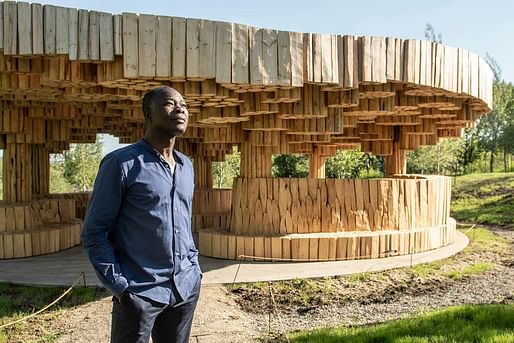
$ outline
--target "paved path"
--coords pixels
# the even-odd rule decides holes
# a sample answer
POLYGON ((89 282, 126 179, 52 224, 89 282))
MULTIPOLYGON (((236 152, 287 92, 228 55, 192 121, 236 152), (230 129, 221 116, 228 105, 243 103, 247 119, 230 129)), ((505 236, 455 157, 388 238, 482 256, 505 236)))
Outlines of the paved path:
MULTIPOLYGON (((211 258, 200 256, 200 263, 204 272, 203 284, 284 280, 290 279, 341 275, 384 270, 407 266, 447 258, 461 251, 468 243, 467 236, 457 231, 455 242, 448 246, 427 252, 417 254, 377 259, 323 262, 308 262, 304 263, 292 262, 244 262, 211 258)), ((49 255, 26 258, 7 260, 0 260, 0 282, 34 285, 70 285, 79 277, 81 272, 85 273, 87 285, 100 285, 81 247, 77 247, 49 255)))

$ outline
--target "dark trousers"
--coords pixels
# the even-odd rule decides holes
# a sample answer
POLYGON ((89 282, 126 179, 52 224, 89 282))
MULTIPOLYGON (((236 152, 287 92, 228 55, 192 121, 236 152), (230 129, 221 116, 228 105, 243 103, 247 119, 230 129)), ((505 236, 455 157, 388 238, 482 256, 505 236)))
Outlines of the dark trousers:
POLYGON ((200 290, 200 281, 189 298, 183 302, 170 305, 158 303, 147 298, 138 296, 127 291, 119 302, 115 297, 113 300, 113 305, 111 335, 111 343, 147 343, 151 335, 154 343, 172 342, 183 343, 188 343, 192 325, 194 311, 198 301, 200 290))

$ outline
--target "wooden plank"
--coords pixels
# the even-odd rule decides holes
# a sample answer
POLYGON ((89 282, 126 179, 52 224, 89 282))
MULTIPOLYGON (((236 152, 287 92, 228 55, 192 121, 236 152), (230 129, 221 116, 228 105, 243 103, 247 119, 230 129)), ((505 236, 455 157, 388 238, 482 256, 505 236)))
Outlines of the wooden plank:
POLYGON ((68 11, 68 52, 70 60, 76 60, 78 57, 78 43, 79 35, 78 37, 79 24, 78 13, 77 9, 69 8, 68 11))
POLYGON ((290 33, 286 31, 278 31, 277 43, 278 53, 278 75, 277 84, 285 86, 291 86, 291 50, 290 33))
POLYGON ((253 27, 249 27, 249 48, 250 58, 249 62, 250 78, 250 83, 254 85, 263 84, 263 75, 264 71, 263 56, 263 30, 253 27))
POLYGON ((156 76, 161 77, 167 77, 171 76, 171 53, 172 31, 172 18, 167 16, 158 16, 157 19, 156 49, 156 76))
POLYGON ((113 20, 113 16, 109 13, 101 12, 99 15, 99 19, 100 35, 99 39, 100 43, 100 61, 114 61, 114 45, 113 20))
POLYGON ((172 77, 176 79, 181 79, 185 78, 186 74, 186 19, 184 18, 174 17, 172 20, 172 31, 173 35, 172 42, 172 77))
POLYGON ((122 16, 118 14, 113 16, 113 31, 114 39, 113 43, 114 47, 114 55, 117 56, 121 56, 123 53, 123 39, 122 20, 122 16))
POLYGON ((43 35, 44 30, 43 27, 43 13, 42 4, 31 4, 32 18, 32 55, 39 55, 43 54, 44 50, 43 35))
POLYGON ((96 11, 90 11, 89 16, 89 48, 89 59, 96 61, 100 59, 100 13, 96 11))
POLYGON ((78 51, 78 60, 89 60, 89 11, 85 10, 78 10, 78 51))
POLYGON ((312 35, 309 33, 305 33, 302 35, 303 41, 303 78, 305 82, 313 82, 313 66, 312 43, 312 35))
POLYGON ((18 55, 32 55, 32 27, 31 8, 29 3, 22 2, 18 2, 17 11, 18 19, 17 17, 18 35, 18 55))
MULTIPOLYGON (((3 1, 1 2, 0 3, 0 49, 4 50, 4 1, 3 1)), ((0 238, 0 244, 3 244, 2 240, 0 238)), ((0 246, 0 254, 2 253, 2 249, 0 246)), ((1 259, 1 255, 0 257, 1 259)))
POLYGON ((234 24, 232 34, 232 82, 239 84, 249 84, 248 41, 248 26, 240 24, 234 24))
POLYGON ((231 82, 232 48, 232 23, 222 22, 216 22, 216 82, 222 84, 231 82))
POLYGON ((262 45, 263 73, 262 80, 265 85, 274 85, 278 83, 278 30, 262 29, 262 45))
POLYGON ((56 53, 56 7, 49 5, 43 5, 44 31, 44 53, 48 55, 52 55, 56 53))
POLYGON ((188 18, 186 21, 186 36, 187 46, 186 71, 187 77, 197 78, 200 77, 200 64, 204 62, 200 60, 200 40, 201 20, 188 18))
POLYGON ((18 45, 17 44, 18 40, 17 33, 17 3, 13 1, 4 1, 3 4, 3 38, 4 42, 3 47, 5 55, 12 55, 17 54, 18 45))
POLYGON ((156 73, 156 44, 157 22, 157 17, 152 15, 145 15, 141 14, 139 17, 139 21, 138 38, 139 42, 138 47, 138 54, 139 76, 144 77, 154 77, 156 73))
MULTIPOLYGON (((123 50, 124 72, 124 77, 130 78, 134 78, 139 76, 139 63, 138 59, 139 55, 138 40, 138 16, 134 14, 130 13, 122 13, 123 43, 123 50)), ((80 53, 79 56, 80 59, 80 53)))
POLYGON ((69 54, 69 13, 68 8, 60 7, 56 7, 56 13, 55 34, 56 38, 55 44, 56 54, 69 54))
POLYGON ((295 32, 290 32, 290 42, 291 64, 291 86, 298 87, 303 87, 303 66, 304 68, 303 59, 303 38, 301 33, 295 32))
POLYGON ((200 29, 199 38, 200 43, 199 50, 200 65, 199 70, 200 77, 210 79, 216 77, 216 22, 207 20, 202 20, 200 29))

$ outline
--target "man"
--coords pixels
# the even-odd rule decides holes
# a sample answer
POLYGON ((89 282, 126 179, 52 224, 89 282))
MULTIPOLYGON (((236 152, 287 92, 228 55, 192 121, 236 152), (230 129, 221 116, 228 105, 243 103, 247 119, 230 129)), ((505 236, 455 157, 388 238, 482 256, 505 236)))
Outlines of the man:
POLYGON ((188 342, 194 313, 200 290, 201 271, 198 262, 198 252, 193 241, 191 230, 192 202, 194 186, 194 177, 192 163, 188 158, 174 149, 175 139, 186 131, 188 120, 188 112, 186 104, 180 93, 169 87, 163 86, 152 90, 143 97, 143 110, 145 117, 145 137, 140 141, 106 155, 101 162, 84 223, 82 241, 91 262, 100 280, 114 295, 113 302, 111 342, 148 342, 151 334, 154 343, 165 342, 188 342))

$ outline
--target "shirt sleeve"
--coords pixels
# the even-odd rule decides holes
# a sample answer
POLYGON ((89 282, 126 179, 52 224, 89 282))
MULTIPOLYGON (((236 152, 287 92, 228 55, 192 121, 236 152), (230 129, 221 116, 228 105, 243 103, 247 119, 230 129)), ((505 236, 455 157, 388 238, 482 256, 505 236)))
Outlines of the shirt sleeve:
MULTIPOLYGON (((202 274, 201 269, 199 263, 199 252, 195 245, 194 241, 191 237, 191 241, 189 253, 188 257, 191 263, 197 267, 200 273, 201 274, 202 274)), ((193 183, 193 196, 194 194, 194 187, 195 189, 194 181, 195 179, 194 170, 191 163, 191 171, 193 183)), ((190 209, 190 214, 189 212, 191 222, 192 224, 192 214, 193 202, 193 198, 191 198, 191 203, 189 207, 190 209)), ((192 231, 192 227, 188 228, 192 231)))
POLYGON ((114 253, 113 248, 109 241, 108 236, 109 232, 115 228, 118 215, 122 203, 125 190, 126 181, 124 172, 118 158, 112 154, 108 154, 101 161, 86 215, 82 232, 81 239, 90 261, 101 282, 118 298, 125 290, 128 286, 128 282, 123 275, 114 253))

